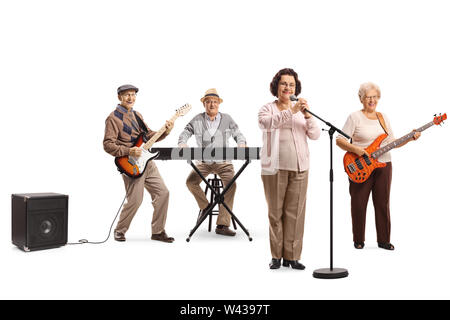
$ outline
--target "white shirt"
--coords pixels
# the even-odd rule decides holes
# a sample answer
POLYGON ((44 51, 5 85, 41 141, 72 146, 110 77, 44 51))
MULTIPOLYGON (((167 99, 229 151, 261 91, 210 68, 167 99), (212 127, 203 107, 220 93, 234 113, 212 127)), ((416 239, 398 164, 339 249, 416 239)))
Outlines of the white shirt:
MULTIPOLYGON (((373 120, 366 117, 361 110, 351 113, 342 129, 343 133, 344 132, 352 138, 352 144, 365 149, 379 136, 385 133, 378 119, 373 120)), ((389 121, 385 114, 383 113, 383 117, 385 121, 389 136, 381 143, 380 148, 395 140, 389 121)), ((390 152, 387 152, 379 157, 377 160, 381 162, 391 162, 391 157, 390 152)), ((338 138, 346 138, 339 134, 338 138)))
POLYGON ((217 113, 217 114, 213 120, 205 113, 206 126, 210 135, 213 137, 218 128, 220 123, 221 117, 220 113, 217 113))

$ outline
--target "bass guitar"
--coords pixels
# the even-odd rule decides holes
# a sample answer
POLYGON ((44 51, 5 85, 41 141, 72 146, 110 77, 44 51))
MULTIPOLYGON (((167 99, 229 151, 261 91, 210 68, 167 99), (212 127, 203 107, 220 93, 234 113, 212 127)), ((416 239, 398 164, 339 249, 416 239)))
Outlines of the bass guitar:
MULTIPOLYGON (((343 161, 345 170, 350 180, 356 183, 363 183, 368 179, 373 171, 377 168, 386 166, 386 164, 378 161, 377 159, 383 154, 411 139, 415 133, 414 131, 388 144, 382 148, 379 147, 384 139, 389 135, 383 134, 376 138, 372 144, 365 149, 370 156, 369 158, 365 153, 362 157, 350 152, 345 153, 343 161)), ((417 129, 416 132, 421 132, 434 125, 438 125, 448 118, 445 114, 439 116, 435 116, 432 121, 417 129)))
MULTIPOLYGON (((165 124, 161 129, 152 136, 150 140, 144 143, 144 137, 145 133, 141 133, 138 137, 133 147, 139 147, 141 150, 141 156, 137 157, 133 156, 124 156, 115 158, 115 163, 119 171, 124 174, 132 178, 139 178, 144 172, 146 168, 148 162, 155 158, 159 155, 159 152, 153 152, 148 151, 152 146, 160 137, 166 130, 165 124)), ((191 110, 191 104, 184 104, 181 108, 177 109, 175 115, 168 121, 174 121, 180 116, 184 115, 191 110)))

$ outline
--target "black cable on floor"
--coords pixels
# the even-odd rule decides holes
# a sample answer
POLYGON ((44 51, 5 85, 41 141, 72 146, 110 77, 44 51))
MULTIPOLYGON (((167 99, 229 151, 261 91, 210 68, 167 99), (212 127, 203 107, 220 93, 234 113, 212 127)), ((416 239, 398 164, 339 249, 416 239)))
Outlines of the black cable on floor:
POLYGON ((97 242, 93 242, 89 241, 86 239, 81 239, 77 242, 73 243, 67 243, 67 245, 72 245, 87 244, 85 243, 92 244, 100 244, 104 243, 109 240, 112 228, 117 217, 128 195, 128 190, 126 190, 126 193, 124 198, 111 224, 108 234, 107 238, 105 240, 97 242))

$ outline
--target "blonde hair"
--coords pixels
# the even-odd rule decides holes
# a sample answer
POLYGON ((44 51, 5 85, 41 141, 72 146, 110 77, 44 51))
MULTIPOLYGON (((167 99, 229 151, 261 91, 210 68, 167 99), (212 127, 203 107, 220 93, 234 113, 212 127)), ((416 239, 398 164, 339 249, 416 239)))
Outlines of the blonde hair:
POLYGON ((359 89, 358 94, 359 97, 361 102, 362 102, 366 95, 366 92, 369 90, 373 89, 377 91, 378 98, 382 97, 381 96, 381 94, 379 86, 371 82, 368 82, 361 84, 359 89))

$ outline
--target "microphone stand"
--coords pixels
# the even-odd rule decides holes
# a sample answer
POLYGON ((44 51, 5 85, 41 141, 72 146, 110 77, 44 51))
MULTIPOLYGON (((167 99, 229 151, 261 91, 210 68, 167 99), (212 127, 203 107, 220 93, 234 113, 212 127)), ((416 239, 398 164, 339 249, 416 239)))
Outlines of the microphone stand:
POLYGON ((318 269, 313 272, 313 277, 317 278, 326 279, 332 279, 343 278, 348 276, 348 271, 343 268, 334 268, 333 265, 333 135, 336 131, 342 135, 350 139, 350 137, 339 129, 330 123, 324 120, 307 109, 304 110, 309 113, 313 116, 320 120, 330 127, 330 130, 323 129, 321 130, 328 131, 330 139, 330 173, 329 177, 330 185, 330 267, 326 268, 318 269))

